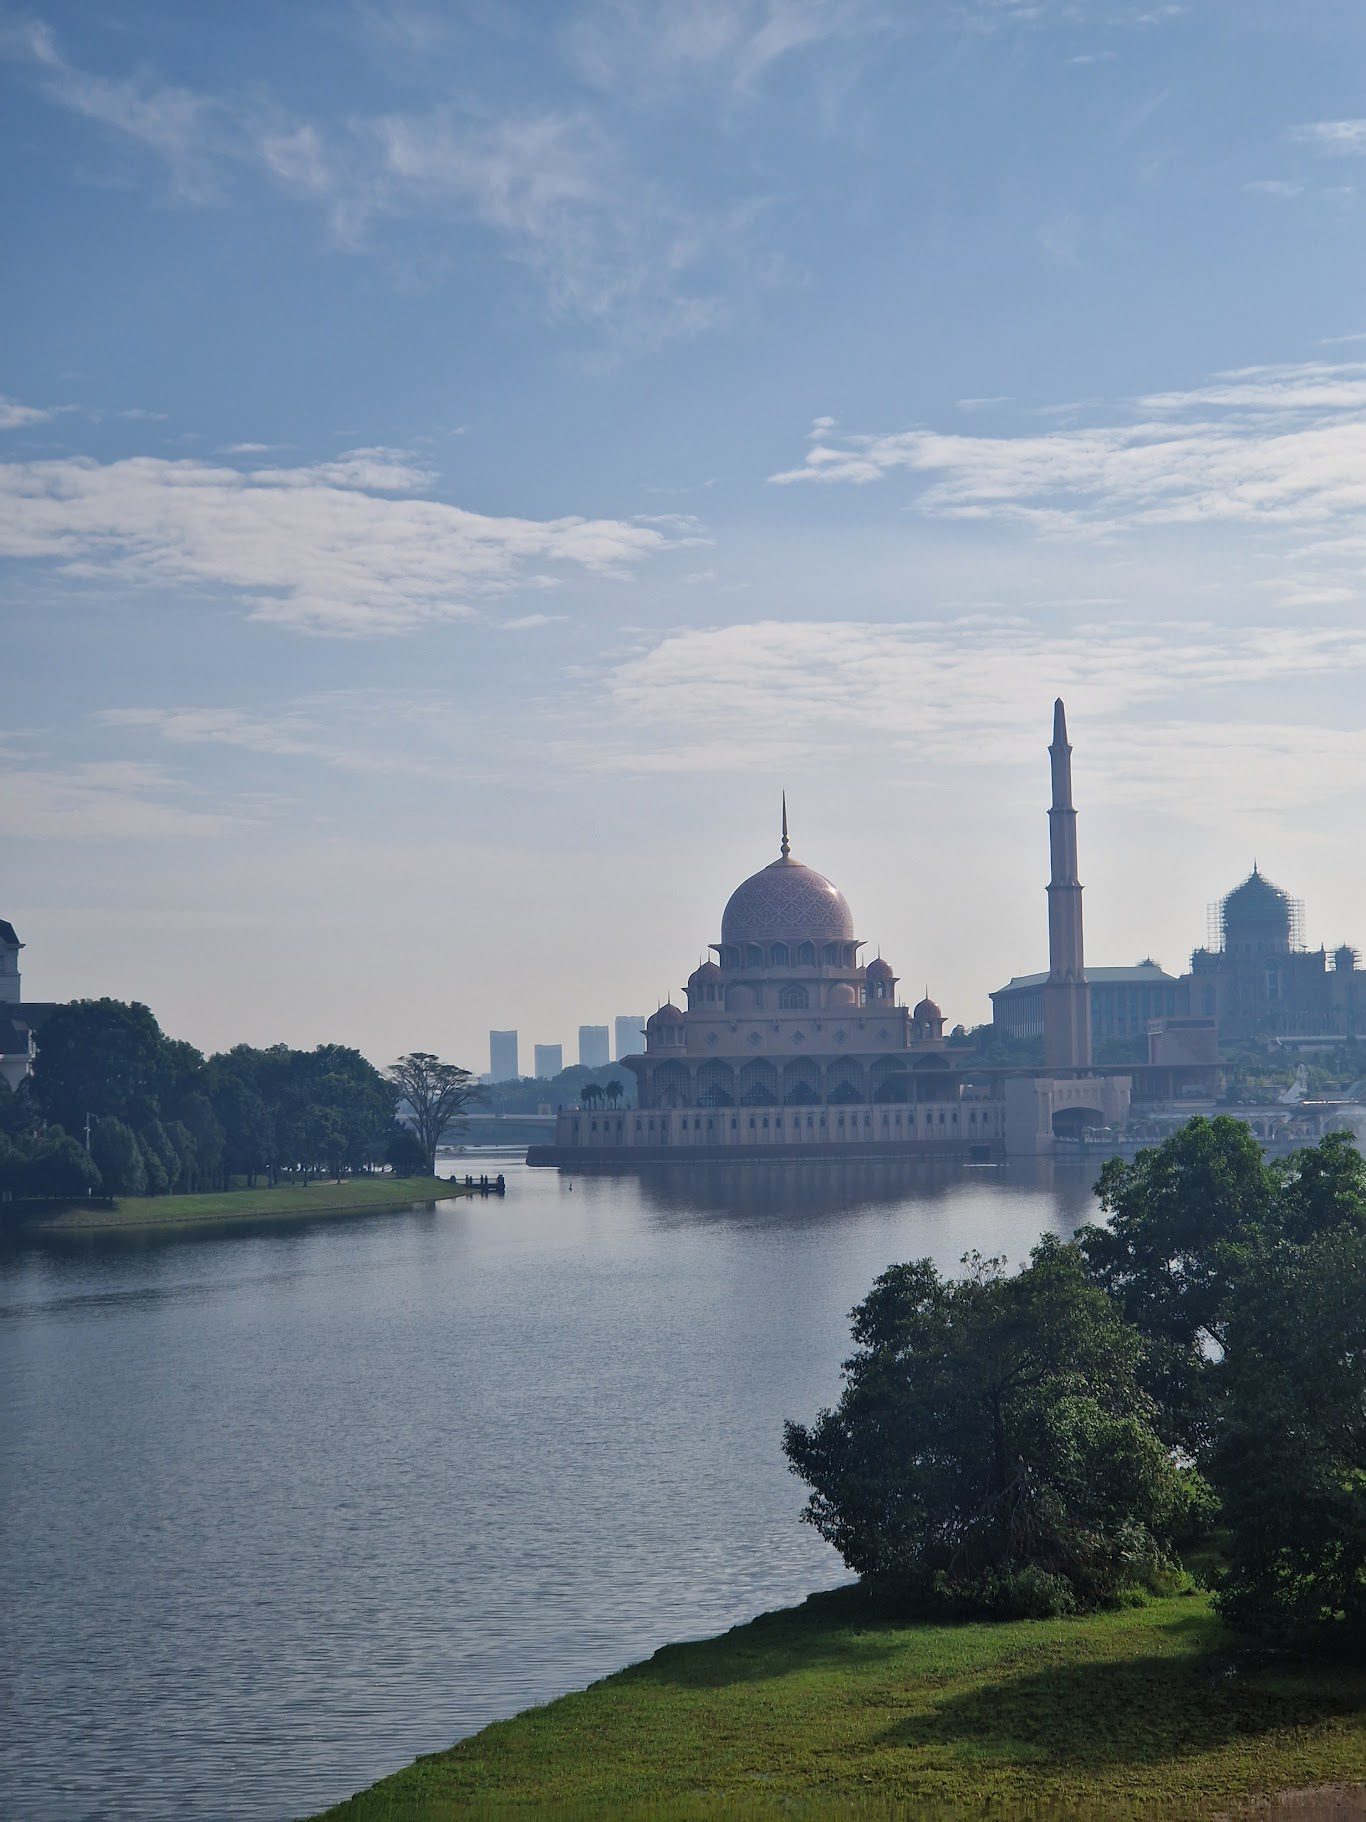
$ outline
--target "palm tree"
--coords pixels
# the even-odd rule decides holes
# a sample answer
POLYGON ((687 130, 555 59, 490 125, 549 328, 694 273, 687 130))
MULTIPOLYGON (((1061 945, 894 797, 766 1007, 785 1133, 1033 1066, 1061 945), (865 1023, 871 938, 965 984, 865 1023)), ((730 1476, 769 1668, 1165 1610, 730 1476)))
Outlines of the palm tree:
POLYGON ((597 1107, 603 1099, 603 1090, 597 1083, 589 1082, 584 1084, 580 1090, 580 1102, 585 1107, 597 1107))
POLYGON ((608 1103, 613 1107, 619 1107, 622 1103, 624 1092, 623 1086, 620 1080, 613 1078, 606 1083, 604 1091, 608 1103))

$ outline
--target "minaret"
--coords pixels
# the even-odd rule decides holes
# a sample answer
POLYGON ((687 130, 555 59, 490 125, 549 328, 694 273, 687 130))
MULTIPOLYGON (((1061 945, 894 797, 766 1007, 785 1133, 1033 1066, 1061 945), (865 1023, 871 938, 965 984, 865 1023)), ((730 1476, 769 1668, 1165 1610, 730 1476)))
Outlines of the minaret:
POLYGON ((1088 1069, 1091 1064, 1090 996, 1083 966, 1082 888, 1077 875, 1076 812, 1072 802, 1071 749, 1067 737, 1064 704, 1060 698, 1055 701, 1053 739, 1049 749, 1053 798, 1049 813, 1051 876, 1048 888, 1049 930, 1049 973, 1044 992, 1045 1067, 1050 1070, 1088 1069))
POLYGON ((782 794, 781 836, 780 853, 781 859, 786 860, 790 859, 791 849, 788 832, 788 825, 785 789, 782 794))

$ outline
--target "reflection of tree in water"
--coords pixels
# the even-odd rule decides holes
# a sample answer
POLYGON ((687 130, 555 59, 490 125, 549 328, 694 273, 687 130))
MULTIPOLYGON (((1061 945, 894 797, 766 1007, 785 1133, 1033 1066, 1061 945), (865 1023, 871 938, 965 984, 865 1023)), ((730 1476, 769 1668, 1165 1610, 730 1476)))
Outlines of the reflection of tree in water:
MULTIPOLYGON (((1090 1190, 1098 1168, 1093 1162, 1057 1163, 1050 1160, 1016 1160, 1000 1167, 966 1167, 950 1160, 893 1159, 768 1161, 731 1164, 665 1163, 638 1166, 628 1174, 638 1187, 643 1208, 653 1218, 782 1221, 796 1224, 876 1211, 913 1210, 915 1206, 942 1205, 956 1197, 997 1219, 1012 1202, 1020 1205, 1021 1218, 1031 1209, 1037 1230, 1069 1234, 1080 1223, 1097 1218, 1098 1209, 1090 1190)), ((574 1176, 597 1174, 580 1167, 574 1176)))

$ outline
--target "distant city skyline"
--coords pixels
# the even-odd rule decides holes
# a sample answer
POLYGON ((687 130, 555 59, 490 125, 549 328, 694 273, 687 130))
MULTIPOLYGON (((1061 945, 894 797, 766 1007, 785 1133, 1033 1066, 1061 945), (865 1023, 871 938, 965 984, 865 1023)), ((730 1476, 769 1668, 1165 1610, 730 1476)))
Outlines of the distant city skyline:
POLYGON ((1178 975, 1204 937, 1205 909, 1257 863, 1306 903, 1306 942, 1331 948, 1362 930, 1366 646, 1366 237, 1365 13, 1330 0, 1224 5, 975 0, 897 9, 873 0, 568 0, 563 9, 364 6, 184 10, 149 0, 109 17, 68 0, 41 1, 0 28, 11 270, 0 317, 0 663, 11 682, 0 727, 0 912, 23 936, 26 993, 139 999, 195 1045, 354 1043, 379 1064, 427 1048, 482 1072, 490 1028, 562 1033, 679 995, 735 882, 771 857, 784 787, 798 856, 842 885, 865 933, 958 1024, 986 1021, 991 989, 1044 966, 1040 716, 1063 694, 1075 743, 1089 951, 1117 968, 1150 956, 1178 975), (349 992, 358 963, 383 969, 383 993, 349 992))

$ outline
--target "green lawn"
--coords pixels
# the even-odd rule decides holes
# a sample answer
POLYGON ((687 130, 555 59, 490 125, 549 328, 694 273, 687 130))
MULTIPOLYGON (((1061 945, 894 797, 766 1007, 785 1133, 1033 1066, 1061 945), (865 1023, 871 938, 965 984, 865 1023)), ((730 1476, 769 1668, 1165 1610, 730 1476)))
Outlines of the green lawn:
POLYGON ((318 1180, 305 1186, 293 1185, 237 1189, 203 1194, 119 1198, 114 1208, 77 1204, 42 1222, 43 1227, 62 1229, 120 1229, 219 1222, 384 1211, 467 1193, 464 1187, 439 1178, 378 1176, 334 1182, 318 1180))
POLYGON ((667 1647, 648 1661, 422 1759, 328 1813, 328 1822, 389 1822, 524 1815, 644 1818, 657 1822, 738 1816, 1071 1818, 1212 1817, 1234 1811, 1255 1794, 1366 1779, 1366 1670, 1274 1664, 1244 1653, 1216 1621, 1204 1596, 1186 1596, 1078 1620, 914 1627, 878 1622, 852 1587, 821 1596, 703 1643, 667 1647))

